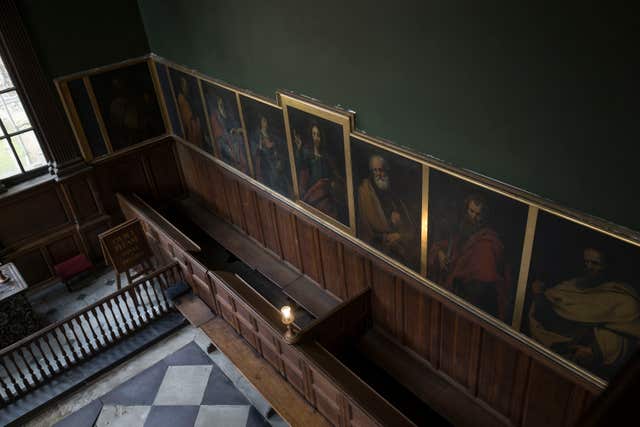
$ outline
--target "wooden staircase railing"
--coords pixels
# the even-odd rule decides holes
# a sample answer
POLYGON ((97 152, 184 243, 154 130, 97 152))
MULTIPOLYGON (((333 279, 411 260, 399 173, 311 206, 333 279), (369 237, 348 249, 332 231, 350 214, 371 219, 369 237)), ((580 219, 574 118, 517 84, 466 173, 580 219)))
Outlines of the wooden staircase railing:
POLYGON ((82 310, 27 337, 0 351, 0 408, 8 405, 61 374, 91 358, 100 352, 114 345, 138 330, 172 310, 173 304, 165 294, 166 286, 183 280, 182 273, 177 263, 172 263, 138 279, 133 283, 87 307, 82 310))

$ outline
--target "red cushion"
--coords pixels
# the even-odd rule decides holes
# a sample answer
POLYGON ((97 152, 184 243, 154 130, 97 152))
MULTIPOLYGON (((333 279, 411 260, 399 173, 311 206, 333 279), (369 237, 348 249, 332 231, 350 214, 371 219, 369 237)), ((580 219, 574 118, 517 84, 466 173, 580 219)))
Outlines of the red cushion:
POLYGON ((93 265, 89 259, 83 254, 79 254, 73 257, 54 266, 54 269, 56 273, 62 280, 66 280, 71 278, 78 274, 93 268, 93 265))

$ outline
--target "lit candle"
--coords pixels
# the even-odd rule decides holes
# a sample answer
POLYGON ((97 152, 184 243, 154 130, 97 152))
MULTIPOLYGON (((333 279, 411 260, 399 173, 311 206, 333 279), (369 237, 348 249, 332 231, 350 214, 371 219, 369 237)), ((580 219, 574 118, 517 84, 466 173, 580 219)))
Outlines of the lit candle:
POLYGON ((290 306, 283 306, 280 311, 281 311, 282 317, 282 322, 286 325, 288 325, 294 321, 292 310, 290 306))

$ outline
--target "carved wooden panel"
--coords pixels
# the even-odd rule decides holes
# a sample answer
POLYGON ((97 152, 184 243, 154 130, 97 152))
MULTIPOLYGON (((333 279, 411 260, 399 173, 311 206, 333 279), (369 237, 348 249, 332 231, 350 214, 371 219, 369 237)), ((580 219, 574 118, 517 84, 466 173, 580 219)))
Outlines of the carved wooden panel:
POLYGON ((321 286, 323 282, 322 275, 322 271, 318 240, 318 232, 316 228, 300 220, 296 220, 297 233, 302 265, 302 272, 308 276, 321 286))
POLYGON ((73 235, 68 235, 48 245, 47 248, 50 258, 54 265, 64 261, 82 252, 81 248, 76 240, 73 235))
POLYGON ((155 186, 156 193, 162 198, 168 198, 177 196, 183 193, 183 188, 179 170, 174 157, 173 145, 169 143, 163 143, 151 147, 145 154, 147 160, 152 181, 155 186))
POLYGON ((372 299, 373 319, 374 323, 393 335, 397 335, 396 312, 396 290, 394 277, 390 274, 383 270, 373 266, 372 269, 372 299))
POLYGON ((225 177, 225 195, 226 193, 229 208, 230 216, 232 223, 242 230, 246 230, 242 209, 242 204, 240 198, 239 190, 237 181, 231 178, 225 177))
POLYGON ((429 325, 429 310, 430 306, 428 298, 421 292, 414 287, 408 286, 402 286, 404 294, 403 298, 404 304, 404 309, 402 310, 404 317, 403 338, 403 342, 415 352, 426 359, 428 358, 428 348, 430 339, 429 334, 430 330, 429 325))
POLYGON ((275 212, 276 224, 280 238, 280 242, 282 246, 283 259, 295 267, 301 269, 300 251, 299 253, 297 230, 295 224, 295 216, 281 208, 276 208, 275 212))
POLYGON ((312 404, 318 409, 320 413, 326 417, 333 425, 340 425, 340 416, 341 409, 339 405, 340 399, 340 394, 333 384, 332 384, 320 373, 315 369, 309 366, 308 370, 312 404))
POLYGON ((85 174, 68 181, 63 184, 66 186, 72 206, 78 221, 83 221, 91 218, 101 213, 89 181, 89 174, 85 174))
POLYGON ((5 247, 9 247, 26 239, 40 237, 71 222, 61 194, 53 184, 47 184, 34 191, 29 191, 13 197, 9 197, 0 201, 0 212, 2 212, 2 219, 0 223, 0 244, 5 247))
POLYGON ((365 259, 350 248, 343 246, 343 257, 345 280, 345 288, 346 297, 350 298, 367 288, 371 286, 369 277, 367 274, 367 267, 365 259))
POLYGON ((16 266, 29 286, 33 286, 50 279, 54 276, 53 275, 48 263, 40 248, 34 250, 16 255, 15 258, 10 259, 16 266))
POLYGON ((265 246, 281 258, 282 254, 275 217, 275 209, 273 203, 257 194, 256 195, 256 199, 257 203, 256 207, 259 217, 265 246))
POLYGON ((319 232, 319 243, 324 284, 324 288, 340 299, 343 300, 347 298, 343 258, 343 246, 339 243, 319 232))
POLYGON ((264 241, 260 224, 260 218, 257 211, 257 208, 254 196, 254 192, 249 189, 246 185, 240 184, 239 189, 240 199, 246 227, 247 234, 264 246, 264 241))

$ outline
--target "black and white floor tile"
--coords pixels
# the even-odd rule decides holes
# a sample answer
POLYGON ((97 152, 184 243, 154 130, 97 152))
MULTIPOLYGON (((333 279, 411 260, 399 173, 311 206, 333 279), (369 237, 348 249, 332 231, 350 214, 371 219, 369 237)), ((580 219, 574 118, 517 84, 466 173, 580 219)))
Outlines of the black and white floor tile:
POLYGON ((147 427, 191 427, 210 426, 239 427, 270 426, 267 421, 235 386, 225 374, 195 342, 192 342, 122 384, 100 398, 83 407, 56 424, 57 427, 147 427))

